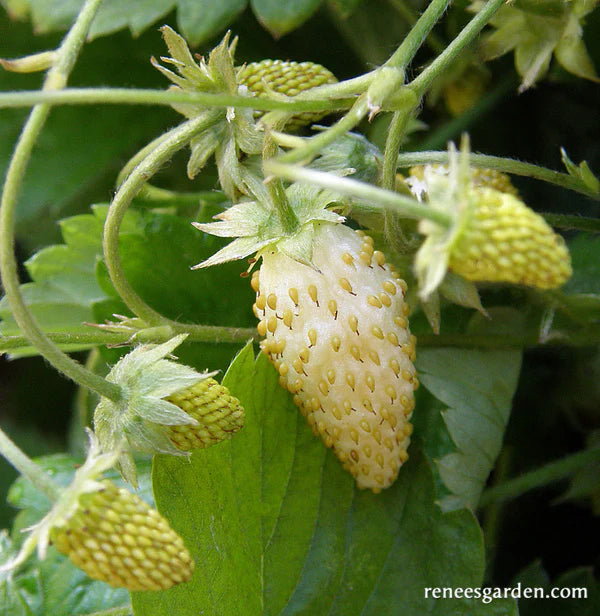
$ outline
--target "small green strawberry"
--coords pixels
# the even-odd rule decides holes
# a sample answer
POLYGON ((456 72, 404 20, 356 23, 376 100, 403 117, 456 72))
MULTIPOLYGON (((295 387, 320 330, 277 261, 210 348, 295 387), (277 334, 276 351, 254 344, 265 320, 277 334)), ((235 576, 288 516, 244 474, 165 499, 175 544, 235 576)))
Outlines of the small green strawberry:
POLYGON ((88 429, 89 449, 85 461, 76 471, 70 484, 63 488, 58 486, 52 507, 38 523, 27 529, 28 534, 15 558, 1 567, 0 571, 18 568, 36 549, 40 559, 44 559, 51 542, 62 553, 66 555, 91 578, 131 590, 160 590, 190 580, 194 569, 194 563, 182 540, 163 517, 138 497, 108 480, 102 478, 103 473, 114 466, 120 455, 119 449, 103 452, 96 435, 88 429))
POLYGON ((469 142, 464 136, 460 156, 452 143, 449 149, 449 166, 426 165, 422 171, 422 180, 415 176, 406 180, 417 197, 427 202, 429 206, 450 219, 446 226, 426 219, 419 222, 419 229, 425 240, 416 254, 415 265, 422 300, 428 302, 445 277, 448 269, 471 282, 503 282, 526 285, 542 289, 551 289, 563 285, 572 274, 570 256, 562 237, 554 233, 542 217, 526 206, 510 189, 511 185, 500 173, 474 173, 469 165, 469 142), (510 190, 496 190, 500 187, 510 190))
MULTIPOLYGON (((335 76, 323 66, 310 62, 297 62, 267 59, 262 61, 247 64, 239 68, 237 75, 238 83, 247 87, 252 94, 259 96, 267 94, 271 91, 288 96, 293 96, 315 87, 336 82, 335 76)), ((286 125, 288 129, 294 130, 318 121, 327 114, 316 112, 305 112, 294 116, 286 125)))
POLYGON ((244 425, 244 410, 238 399, 230 395, 229 390, 210 377, 192 386, 168 396, 166 400, 176 405, 197 421, 197 425, 184 425, 170 426, 167 435, 179 450, 190 451, 197 448, 203 448, 230 438, 238 430, 244 425))
POLYGON ((391 485, 396 478, 401 465, 406 461, 412 426, 409 421, 414 407, 414 390, 417 385, 414 365, 416 341, 408 329, 409 306, 404 300, 406 285, 381 252, 374 250, 371 237, 338 224, 322 223, 315 228, 311 266, 300 263, 277 250, 276 246, 261 251, 262 265, 251 282, 257 293, 255 312, 260 320, 257 331, 266 338, 260 345, 280 373, 280 383, 293 394, 295 402, 313 430, 332 449, 348 471, 355 477, 358 487, 372 489, 375 493, 391 485))
POLYGON ((194 563, 182 540, 163 517, 134 494, 106 480, 101 482, 101 488, 95 491, 82 494, 72 515, 50 531, 50 538, 57 549, 68 557, 91 578, 103 581, 114 587, 122 587, 132 591, 166 589, 190 579, 194 569, 194 563))
POLYGON ((160 345, 150 344, 137 346, 114 365, 106 378, 121 387, 123 394, 119 401, 102 397, 94 412, 94 425, 97 436, 104 451, 120 450, 118 468, 127 481, 136 486, 136 470, 132 452, 137 451, 184 456, 195 447, 204 447, 229 437, 242 426, 244 412, 238 401, 229 395, 228 391, 210 378, 214 373, 200 373, 192 368, 166 358, 186 338, 187 334, 177 336, 160 345))
POLYGON ((449 266, 452 270, 468 280, 493 282, 500 281, 546 289, 556 288, 564 284, 572 274, 569 253, 562 237, 554 233, 542 217, 529 208, 515 196, 489 188, 474 188, 472 198, 478 205, 461 232, 457 236, 450 255, 449 266))

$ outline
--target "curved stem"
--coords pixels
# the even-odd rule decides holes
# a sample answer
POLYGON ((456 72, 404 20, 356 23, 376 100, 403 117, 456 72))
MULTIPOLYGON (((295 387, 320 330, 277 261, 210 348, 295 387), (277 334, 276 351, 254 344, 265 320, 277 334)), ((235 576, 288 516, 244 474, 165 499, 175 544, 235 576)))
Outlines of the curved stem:
POLYGON ((54 481, 40 466, 35 463, 8 437, 4 431, 0 427, 0 453, 18 472, 29 480, 38 490, 46 495, 53 502, 57 500, 61 491, 61 486, 54 481))
MULTIPOLYGON (((2 195, 0 217, 0 271, 6 295, 16 322, 27 338, 55 368, 79 384, 91 388, 106 397, 117 400, 122 396, 120 387, 88 371, 80 364, 61 351, 44 333, 29 310, 20 290, 14 243, 15 214, 18 198, 25 173, 35 142, 50 112, 50 104, 46 103, 37 106, 33 109, 16 144, 7 172, 2 195)), ((76 21, 57 51, 55 65, 49 70, 43 86, 44 91, 51 91, 64 87, 79 51, 84 42, 88 28, 101 0, 87 0, 76 21)))
POLYGON ((125 214, 131 202, 145 183, 149 179, 179 150, 188 145, 192 138, 212 123, 212 117, 201 115, 184 123, 167 133, 164 139, 156 140, 158 144, 130 173, 117 192, 109 208, 104 226, 103 251, 105 261, 112 284, 130 310, 149 325, 174 324, 174 323, 150 307, 135 291, 124 274, 118 252, 119 229, 125 214))
POLYGON ((382 189, 366 183, 328 173, 272 161, 265 161, 265 167, 269 173, 294 181, 309 183, 329 189, 340 194, 354 198, 360 201, 360 208, 366 210, 380 210, 391 209, 400 217, 419 219, 428 219, 444 227, 449 227, 452 222, 452 218, 444 213, 430 208, 421 204, 414 199, 392 191, 382 189))
POLYGON ((324 147, 332 142, 338 137, 353 129, 369 112, 369 106, 367 98, 363 93, 348 112, 339 121, 329 128, 316 136, 305 140, 304 145, 278 157, 278 161, 287 163, 298 162, 310 162, 324 147))
POLYGON ((590 464, 600 462, 600 446, 576 453, 545 465, 539 468, 485 490, 482 494, 479 503, 479 507, 485 507, 496 502, 515 498, 529 491, 549 484, 568 477, 580 469, 590 464))
POLYGON ((472 43, 494 14, 505 2, 505 0, 488 0, 484 7, 479 11, 448 46, 416 79, 411 82, 410 86, 415 92, 419 98, 423 96, 431 86, 437 77, 447 71, 465 48, 472 43))
MULTIPOLYGON (((470 164, 475 167, 488 168, 515 175, 528 177, 547 182, 571 190, 578 192, 592 198, 600 199, 600 194, 591 190, 580 180, 567 174, 517 160, 488 155, 471 153, 469 157, 470 164)), ((398 156, 397 163, 398 167, 407 167, 422 164, 448 164, 448 153, 443 151, 437 152, 427 151, 429 152, 414 152, 402 153, 398 156)))

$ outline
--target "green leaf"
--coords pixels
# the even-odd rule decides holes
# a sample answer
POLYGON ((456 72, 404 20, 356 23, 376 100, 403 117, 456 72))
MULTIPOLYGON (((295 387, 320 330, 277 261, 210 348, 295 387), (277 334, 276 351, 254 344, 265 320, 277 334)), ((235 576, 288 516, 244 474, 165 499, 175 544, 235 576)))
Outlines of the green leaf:
MULTIPOLYGON (((23 253, 28 255, 41 246, 58 242, 56 219, 82 212, 90 203, 107 197, 120 167, 145 141, 149 141, 173 120, 173 111, 164 107, 143 108, 127 105, 84 105, 54 108, 36 143, 20 196, 17 212, 17 240, 23 253)), ((150 65, 149 57, 157 51, 157 36, 152 34, 134 42, 128 33, 85 45, 69 83, 71 87, 107 86, 165 88, 164 78, 150 65)), ((9 21, 4 11, 0 9, 0 57, 11 57, 57 46, 57 37, 33 38, 29 27, 9 21), (10 45, 15 37, 19 44, 10 45)), ((3 110, 0 114, 0 176, 3 176, 26 114, 21 110, 3 110)), ((12 75, 0 69, 0 91, 37 89, 41 86, 41 75, 12 75)), ((69 2, 46 0, 43 4, 50 16, 59 16, 69 2)), ((119 2, 120 6, 131 7, 134 3, 119 2)))
POLYGON ((446 455, 438 461, 438 469, 442 480, 452 494, 441 501, 445 511, 467 506, 475 508, 481 492, 501 448, 520 369, 521 353, 516 351, 487 351, 459 349, 421 349, 416 363, 421 383, 441 402, 448 408, 442 412, 445 424, 457 450, 446 455))
MULTIPOLYGON (((25 265, 33 281, 20 286, 25 300, 41 327, 48 331, 76 333, 90 330, 83 323, 93 321, 92 304, 107 297, 97 283, 95 274, 96 260, 101 251, 102 221, 93 215, 79 215, 62 221, 60 225, 65 244, 50 246, 41 250, 30 258, 25 265)), ((0 302, 0 333, 7 336, 20 334, 20 330, 13 318, 7 301, 4 297, 0 302)), ((78 350, 86 347, 84 345, 65 345, 65 350, 78 350)), ((13 357, 30 354, 32 350, 22 350, 12 353, 13 357)))
MULTIPOLYGON (((8 571, 4 572, 0 571, 0 602, 5 614, 12 616, 36 616, 41 613, 41 599, 37 591, 37 576, 31 572, 16 575, 8 571)), ((6 530, 1 530, 0 535, 0 566, 6 563, 16 551, 6 530)))
MULTIPOLYGON (((190 44, 197 45, 206 41, 217 35, 242 13, 248 4, 248 0, 162 0, 139 0, 133 3, 125 3, 120 0, 104 0, 91 26, 90 37, 95 38, 113 33, 127 27, 136 37, 176 7, 178 26, 185 34, 190 44)), ((73 22, 84 0, 4 0, 10 13, 20 19, 30 18, 37 32, 53 32, 67 29, 73 22)), ((277 0, 252 0, 251 4, 258 20, 275 36, 286 34, 304 23, 318 8, 323 0, 290 0, 284 3, 277 0)), ((345 0, 337 3, 345 16, 349 15, 357 4, 357 0, 345 0)))
POLYGON ((250 0, 250 4, 255 15, 258 21, 276 37, 284 35, 298 27, 314 14, 323 0, 288 0, 286 3, 279 0, 250 0))
POLYGON ((566 294, 591 294, 600 295, 600 236, 596 235, 580 233, 573 240, 569 242, 569 250, 571 255, 573 270, 573 275, 567 282, 562 289, 566 294))
MULTIPOLYGON (((356 490, 352 477, 314 435, 298 412, 287 392, 278 385, 278 375, 262 353, 255 362, 251 345, 246 347, 235 359, 223 381, 246 408, 246 426, 229 441, 192 454, 191 464, 162 455, 154 459, 153 480, 157 504, 186 542, 196 560, 196 574, 190 583, 159 593, 135 593, 132 598, 136 616, 193 615, 204 612, 216 616, 242 614, 246 616, 314 614, 379 616, 386 614, 421 615, 425 613, 444 615, 499 613, 477 601, 426 599, 424 588, 438 586, 480 586, 484 567, 482 539, 477 523, 468 509, 444 514, 436 507, 431 471, 426 459, 415 445, 410 449, 411 457, 394 486, 378 495, 356 490)), ((516 614, 513 602, 500 602, 505 614, 516 614)))
MULTIPOLYGON (((234 326, 253 326, 255 322, 251 307, 254 300, 254 294, 248 281, 239 275, 245 270, 244 263, 232 263, 200 271, 192 271, 191 267, 215 252, 226 242, 202 233, 194 228, 189 221, 173 215, 148 212, 141 212, 136 220, 136 227, 122 228, 120 235, 120 245, 119 254, 127 279, 138 293, 154 308, 166 316, 185 322, 234 326), (223 280, 227 280, 227 287, 223 286, 223 280)), ((108 293, 111 285, 104 265, 100 272, 102 286, 108 293)))
POLYGON ((134 3, 128 3, 112 0, 105 0, 101 5, 99 10, 92 23, 89 34, 90 38, 106 35, 126 27, 130 29, 133 35, 137 36, 172 10, 176 4, 176 0, 138 0, 134 3))
POLYGON ((248 0, 221 0, 217 3, 212 0, 179 0, 177 17, 179 26, 190 45, 197 45, 207 40, 227 27, 245 8, 248 0))

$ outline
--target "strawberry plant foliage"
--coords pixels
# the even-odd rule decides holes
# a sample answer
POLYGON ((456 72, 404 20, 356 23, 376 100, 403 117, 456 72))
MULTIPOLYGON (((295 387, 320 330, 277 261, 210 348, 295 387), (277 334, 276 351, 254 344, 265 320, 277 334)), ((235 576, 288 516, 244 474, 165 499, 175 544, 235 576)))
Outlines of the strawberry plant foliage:
MULTIPOLYGON (((209 40, 225 28, 249 6, 258 22, 275 35, 282 35, 299 27, 323 4, 323 0, 291 0, 287 2, 272 0, 226 0, 216 3, 209 0, 147 0, 126 6, 117 0, 106 0, 91 28, 91 36, 96 37, 103 36, 128 27, 132 34, 137 36, 171 11, 176 9, 178 25, 192 43, 196 44, 209 40)), ((66 29, 70 26, 83 4, 83 0, 25 0, 3 0, 3 4, 11 15, 19 19, 30 19, 38 31, 43 32, 66 29)))
MULTIPOLYGON (((0 93, 0 107, 35 106, 21 131, 10 125, 20 112, 0 117, 0 154, 16 143, 6 166, 0 213, 0 271, 6 295, 0 302, 0 349, 16 357, 37 354, 80 387, 71 421, 72 450, 88 449, 77 469, 69 456, 32 460, 0 430, 0 452, 21 475, 8 496, 19 511, 10 534, 0 534, 0 612, 22 614, 132 610, 136 616, 171 614, 257 615, 518 614, 517 603, 510 597, 436 596, 432 588, 480 590, 515 576, 504 563, 505 526, 511 523, 499 503, 557 479, 573 481, 566 497, 597 506, 597 388, 585 387, 585 375, 596 374, 600 329, 597 221, 592 200, 600 198, 593 152, 559 149, 565 169, 556 171, 514 159, 472 152, 515 143, 529 123, 515 114, 506 128, 497 102, 508 96, 507 84, 538 87, 515 102, 571 87, 576 75, 596 88, 594 39, 597 0, 366 3, 334 0, 149 0, 128 4, 111 0, 2 0, 3 19, 29 19, 38 33, 70 29, 56 49, 30 54, 41 40, 28 33, 23 57, 0 62, 11 75, 1 84, 38 84, 26 72, 47 71, 39 91, 0 93), (552 387, 538 387, 528 352, 550 352, 573 359, 551 374, 552 387), (518 175, 566 188, 579 216, 556 214, 568 201, 541 200, 518 175), (82 207, 59 223, 64 243, 57 245, 41 220, 29 238, 26 224, 38 212, 55 211, 57 220, 77 196, 82 207), (17 254, 45 244, 19 271, 17 254), (529 448, 549 464, 530 472, 529 448), (84 131, 88 105, 98 106, 93 127, 84 131), (489 62, 514 49, 516 62, 489 62), (589 403, 573 405, 578 389, 587 391, 589 403), (148 27, 160 20, 163 41, 148 27), (442 152, 425 151, 452 138, 442 152)), ((59 416, 43 383, 19 388, 41 393, 48 417, 59 416)), ((29 420, 27 403, 17 410, 7 396, 12 414, 29 420)))
MULTIPOLYGON (((248 614, 382 614, 386 613, 421 614, 433 608, 434 602, 423 598, 422 586, 479 585, 483 568, 481 536, 474 518, 466 509, 443 515, 432 501, 433 483, 428 461, 417 449, 393 486, 376 497, 357 490, 351 477, 343 471, 332 453, 322 447, 298 413, 263 354, 255 360, 250 345, 237 356, 223 381, 240 400, 247 411, 247 426, 232 441, 195 453, 189 466, 164 456, 154 461, 154 485, 158 508, 170 515, 172 524, 187 529, 200 570, 190 584, 171 590, 159 602, 145 594, 134 595, 133 604, 137 615, 166 615, 176 608, 182 616, 197 614, 197 604, 215 614, 233 614, 241 610, 248 614), (427 542, 414 542, 413 536, 428 536, 427 542)), ((436 614, 495 613, 467 601, 435 603, 436 614)), ((514 613, 514 605, 502 604, 506 614, 514 613)))

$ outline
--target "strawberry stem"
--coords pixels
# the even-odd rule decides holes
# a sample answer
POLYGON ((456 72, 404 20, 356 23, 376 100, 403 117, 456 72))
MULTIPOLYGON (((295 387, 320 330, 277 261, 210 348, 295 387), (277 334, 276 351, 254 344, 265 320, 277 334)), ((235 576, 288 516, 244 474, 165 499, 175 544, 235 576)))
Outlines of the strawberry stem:
MULTIPOLYGON (((58 348, 45 334, 30 311, 22 295, 14 250, 14 235, 16 206, 25 173, 35 142, 43 127, 51 109, 51 103, 43 103, 34 107, 24 127, 16 145, 7 171, 2 195, 0 215, 0 271, 6 295, 16 322, 27 338, 54 367, 77 383, 90 388, 100 394, 113 400, 119 400, 121 396, 120 387, 89 371, 58 348)), ((56 61, 48 72, 43 87, 43 91, 54 91, 64 87, 81 48, 92 20, 102 0, 87 0, 71 29, 56 52, 56 61)))
MULTIPOLYGON (((408 65, 422 45, 431 35, 431 31, 450 4, 452 0, 433 0, 418 20, 415 21, 414 25, 401 44, 391 57, 386 61, 386 66, 394 66, 403 68, 408 65)), ((404 7, 405 2, 393 2, 394 6, 398 9, 400 4, 404 7)), ((438 42, 437 46, 439 51, 443 51, 445 46, 438 42)), ((408 16, 405 11, 404 16, 408 16)))
POLYGON ((168 319, 148 305, 136 292, 127 280, 121 264, 118 251, 119 229, 129 205, 144 185, 175 153, 188 145, 193 137, 213 123, 212 116, 200 115, 178 126, 153 142, 155 146, 131 171, 119 188, 110 205, 104 225, 103 249, 105 261, 112 284, 130 310, 149 325, 166 325, 179 326, 177 322, 168 319))
POLYGON ((416 219, 428 219, 446 228, 450 227, 453 221, 451 216, 423 205, 414 199, 389 190, 385 190, 363 182, 337 176, 337 175, 296 166, 284 164, 271 160, 265 162, 265 167, 269 172, 292 181, 303 182, 326 188, 343 195, 353 198, 361 204, 354 206, 366 210, 392 210, 401 217, 416 219))
POLYGON ((288 100, 209 93, 126 88, 68 88, 63 90, 0 92, 0 108, 15 108, 30 107, 43 103, 54 105, 86 105, 107 104, 154 105, 171 106, 175 104, 189 104, 212 108, 249 108, 262 111, 318 112, 335 111, 348 108, 354 103, 355 97, 347 98, 360 89, 365 89, 370 81, 372 73, 342 82, 315 87, 311 95, 307 92, 288 100))
POLYGON ((447 72, 466 47, 472 43, 499 8, 505 3, 505 0, 489 0, 486 4, 467 24, 459 34, 433 62, 415 79, 411 82, 410 86, 415 92, 419 98, 425 95, 438 76, 447 72))
POLYGON ((39 465, 35 463, 8 437, 4 431, 0 427, 0 452, 3 456, 16 470, 30 481, 38 490, 46 495, 53 503, 57 500, 61 492, 61 488, 39 465))
MULTIPOLYGON (((593 191, 583 183, 583 181, 566 173, 556 171, 529 163, 513 159, 488 155, 469 153, 469 161, 471 166, 481 168, 488 168, 515 175, 523 176, 547 182, 585 195, 592 198, 600 199, 600 195, 597 191, 593 191)), ((397 166, 401 168, 424 164, 448 164, 448 153, 444 151, 421 151, 403 153, 399 154, 397 160, 397 166)))

